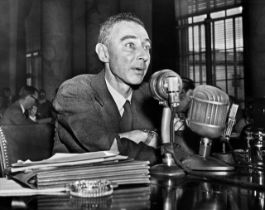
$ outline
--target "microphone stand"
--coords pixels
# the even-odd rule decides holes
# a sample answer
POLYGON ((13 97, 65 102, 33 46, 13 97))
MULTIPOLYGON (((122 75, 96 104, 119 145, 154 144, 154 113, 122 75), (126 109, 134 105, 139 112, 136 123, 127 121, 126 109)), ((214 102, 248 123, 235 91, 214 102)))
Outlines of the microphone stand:
POLYGON ((177 176, 181 176, 181 177, 185 175, 184 171, 177 165, 176 164, 173 156, 172 153, 168 152, 169 151, 174 151, 174 149, 172 148, 175 141, 174 125, 175 107, 171 106, 170 107, 166 106, 164 106, 163 110, 163 114, 161 126, 161 136, 163 144, 162 147, 162 151, 161 151, 164 156, 161 164, 158 164, 152 167, 151 166, 150 172, 152 175, 165 176, 170 176, 168 177, 177 176), (169 147, 170 149, 167 148, 169 147))
POLYGON ((190 156, 182 161, 182 164, 191 169, 192 170, 198 171, 202 171, 213 174, 214 175, 227 175, 233 173, 234 169, 235 168, 231 165, 230 165, 223 161, 209 155, 210 147, 212 141, 210 138, 205 137, 201 138, 200 146, 200 150, 199 154, 195 154, 190 156))
POLYGON ((236 116, 239 105, 235 104, 232 104, 231 106, 227 124, 226 128, 222 137, 221 138, 222 148, 222 152, 220 153, 213 153, 213 156, 227 163, 231 164, 235 164, 236 159, 234 154, 233 149, 230 143, 230 139, 233 127, 236 121, 236 116), (228 147, 228 152, 226 147, 226 146, 228 147))
MULTIPOLYGON (((183 164, 189 168, 196 171, 205 171, 210 172, 216 175, 225 175, 229 174, 234 171, 234 167, 222 160, 215 157, 211 156, 211 152, 212 138, 216 138, 222 136, 223 129, 215 129, 215 130, 211 128, 212 124, 210 124, 204 127, 204 120, 200 121, 191 121, 194 119, 189 119, 189 127, 196 126, 192 129, 201 135, 201 138, 199 150, 199 155, 193 155, 189 157, 182 161, 183 164), (203 132, 200 131, 200 126, 201 128, 203 132)), ((197 103, 194 105, 200 106, 205 105, 204 108, 217 110, 217 105, 213 103, 208 104, 208 100, 204 100, 198 97, 196 101, 194 99, 191 103, 197 103)), ((228 128, 230 128, 225 132, 227 136, 231 136, 227 133, 231 133, 233 125, 233 120, 231 120, 235 114, 238 107, 234 106, 230 113, 230 119, 228 128)), ((198 87, 197 91, 203 95, 202 93, 205 93, 211 92, 209 88, 207 92, 202 86, 201 91, 198 87)), ((193 106, 189 109, 194 113, 196 111, 200 111, 199 109, 197 110, 193 106)), ((216 118, 216 113, 212 111, 209 116, 216 118)), ((215 94, 213 90, 212 91, 212 95, 215 94)), ((213 124, 213 128, 215 128, 215 124, 213 124)), ((225 105, 225 103, 222 104, 225 105)))
POLYGON ((172 176, 183 176, 185 175, 184 171, 177 166, 172 153, 174 153, 174 147, 173 147, 175 135, 174 129, 174 125, 175 109, 179 104, 179 93, 182 88, 182 81, 179 75, 174 72, 170 70, 163 70, 154 74, 153 73, 150 83, 151 90, 153 94, 155 99, 159 100, 159 104, 163 106, 163 112, 161 126, 161 133, 162 143, 161 152, 163 156, 163 159, 162 163, 151 167, 150 172, 153 175, 159 175, 171 177, 172 176))

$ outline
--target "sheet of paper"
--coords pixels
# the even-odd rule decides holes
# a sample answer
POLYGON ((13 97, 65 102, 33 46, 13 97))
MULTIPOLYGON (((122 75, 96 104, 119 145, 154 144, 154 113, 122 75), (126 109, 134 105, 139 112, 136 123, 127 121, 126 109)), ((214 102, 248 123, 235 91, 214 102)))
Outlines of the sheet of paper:
POLYGON ((17 196, 23 196, 42 195, 58 195, 67 193, 68 189, 60 187, 61 188, 42 189, 32 189, 24 187, 15 181, 4 177, 0 178, 0 197, 17 196))
POLYGON ((10 168, 10 172, 12 173, 29 170, 34 170, 48 168, 55 168, 59 166, 69 166, 80 165, 98 163, 108 161, 122 160, 127 159, 127 156, 122 156, 118 155, 116 156, 112 156, 103 158, 91 159, 78 160, 74 161, 69 161, 67 160, 63 162, 58 162, 52 163, 54 162, 46 163, 40 163, 26 166, 16 167, 12 167, 10 168))
POLYGON ((112 157, 118 155, 118 153, 114 153, 110 151, 100 151, 96 152, 78 153, 57 153, 51 157, 47 159, 39 161, 29 161, 31 160, 24 161, 19 161, 16 163, 12 164, 12 167, 22 167, 36 165, 44 164, 59 163, 70 162, 86 160, 98 159, 103 158, 112 157))

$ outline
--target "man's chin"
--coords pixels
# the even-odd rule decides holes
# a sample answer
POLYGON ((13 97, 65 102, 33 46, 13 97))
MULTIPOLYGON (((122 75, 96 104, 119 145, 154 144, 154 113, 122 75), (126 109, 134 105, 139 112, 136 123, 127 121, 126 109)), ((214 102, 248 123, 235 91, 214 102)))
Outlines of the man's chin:
POLYGON ((143 79, 139 80, 136 80, 131 82, 131 85, 140 85, 143 81, 143 79))
POLYGON ((140 76, 142 77, 136 77, 132 78, 134 77, 128 79, 131 79, 129 81, 131 85, 140 85, 143 81, 144 77, 140 76))

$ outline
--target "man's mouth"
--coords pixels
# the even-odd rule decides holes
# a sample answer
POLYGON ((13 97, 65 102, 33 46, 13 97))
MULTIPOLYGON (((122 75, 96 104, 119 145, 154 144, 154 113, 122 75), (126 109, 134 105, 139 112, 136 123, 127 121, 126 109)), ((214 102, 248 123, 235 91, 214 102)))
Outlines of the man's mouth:
POLYGON ((132 69, 139 71, 144 71, 146 69, 143 67, 135 67, 132 69))

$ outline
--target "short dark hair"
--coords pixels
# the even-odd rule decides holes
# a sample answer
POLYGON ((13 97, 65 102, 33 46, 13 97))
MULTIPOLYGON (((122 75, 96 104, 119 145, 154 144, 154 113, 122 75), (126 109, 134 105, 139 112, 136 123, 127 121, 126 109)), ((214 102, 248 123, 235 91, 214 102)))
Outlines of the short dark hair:
POLYGON ((39 94, 45 94, 46 96, 46 91, 44 89, 40 89, 39 92, 39 94))
POLYGON ((22 87, 23 89, 20 94, 19 97, 20 98, 24 98, 29 95, 35 95, 33 94, 37 92, 38 94, 38 91, 35 87, 26 85, 22 87))
POLYGON ((185 92, 186 92, 191 89, 193 90, 195 87, 194 81, 189 78, 185 77, 182 77, 183 89, 185 92))
POLYGON ((110 16, 106 21, 101 24, 98 39, 98 43, 107 44, 108 44, 110 32, 114 25, 118 23, 123 21, 132 22, 136 23, 140 25, 144 28, 145 28, 144 24, 135 14, 131 13, 120 13, 113 16, 110 16))

